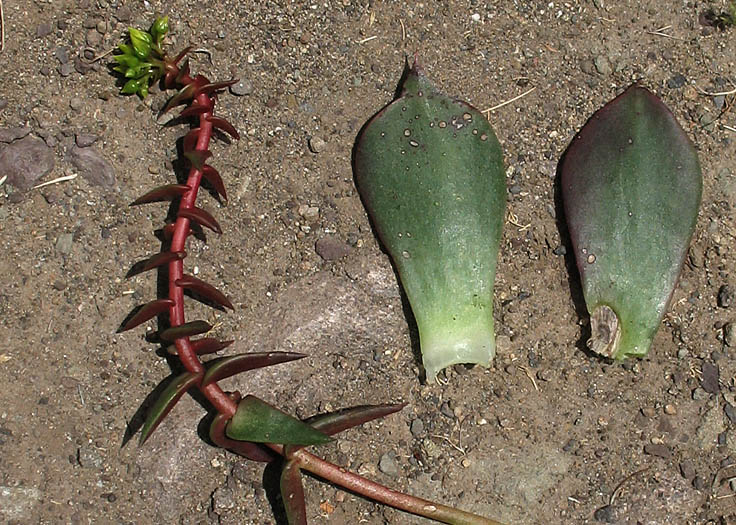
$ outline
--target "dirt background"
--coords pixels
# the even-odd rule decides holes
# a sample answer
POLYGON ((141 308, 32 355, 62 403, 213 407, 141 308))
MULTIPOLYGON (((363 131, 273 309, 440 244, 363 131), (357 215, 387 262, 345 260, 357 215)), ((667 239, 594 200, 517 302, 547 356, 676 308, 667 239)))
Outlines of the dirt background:
MULTIPOLYGON (((162 2, 4 1, 5 44, 0 56, 0 155, 17 136, 37 137, 53 168, 34 184, 81 173, 78 178, 24 191, 7 179, 0 189, 0 501, 0 516, 7 523, 179 523, 280 524, 278 498, 263 488, 264 470, 203 441, 201 400, 186 396, 143 448, 123 439, 139 422, 150 392, 172 373, 172 365, 146 337, 146 328, 116 334, 121 321, 138 305, 157 297, 161 286, 153 272, 125 280, 130 265, 161 249, 155 234, 170 213, 165 205, 127 206, 147 189, 177 180, 177 141, 188 127, 155 121, 169 94, 157 90, 145 101, 119 95, 105 57, 91 67, 77 57, 101 54, 119 42, 128 26, 148 27, 157 12, 171 16, 173 53, 190 43, 212 53, 197 53, 191 68, 219 81, 238 76, 244 82, 219 99, 217 112, 241 130, 240 142, 216 141, 212 163, 223 175, 231 197, 226 208, 204 193, 199 201, 223 224, 224 235, 189 241, 187 268, 225 291, 237 306, 228 316, 189 300, 188 319, 208 318, 222 337, 236 339, 234 351, 294 350, 310 354, 305 360, 239 376, 222 386, 257 395, 301 417, 361 403, 407 402, 403 412, 351 431, 319 451, 331 460, 391 486, 514 523, 736 524, 736 427, 732 324, 736 320, 734 226, 736 198, 733 97, 702 94, 734 90, 736 31, 718 31, 700 24, 703 10, 726 8, 723 1, 418 2, 282 1, 162 2), (497 357, 491 369, 456 367, 441 375, 442 384, 423 385, 411 319, 389 260, 376 241, 354 185, 350 153, 362 124, 393 97, 406 57, 417 51, 429 77, 444 91, 486 109, 536 88, 524 97, 488 114, 506 153, 509 201, 496 282, 497 357), (660 95, 698 147, 704 174, 703 202, 687 265, 648 359, 621 364, 607 364, 582 351, 588 328, 556 194, 557 160, 591 113, 636 80, 660 95), (98 164, 76 160, 74 143, 84 145, 98 164)), ((314 479, 306 480, 311 523, 418 523, 423 521, 374 504, 314 479)), ((273 487, 273 471, 266 469, 265 485, 273 487)), ((28 170, 43 165, 36 156, 28 170)))

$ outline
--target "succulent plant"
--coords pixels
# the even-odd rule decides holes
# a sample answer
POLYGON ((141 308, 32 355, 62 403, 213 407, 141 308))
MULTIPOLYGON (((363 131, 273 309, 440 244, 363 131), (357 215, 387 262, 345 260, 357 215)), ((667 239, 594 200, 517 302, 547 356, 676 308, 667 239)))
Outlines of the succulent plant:
POLYGON ((149 410, 141 432, 141 444, 147 440, 184 394, 192 388, 199 389, 215 410, 209 434, 214 443, 250 460, 268 462, 282 458, 281 492, 289 524, 307 524, 307 515, 301 472, 306 470, 337 485, 378 502, 441 522, 472 525, 491 525, 499 522, 443 505, 397 492, 352 473, 307 452, 303 447, 330 442, 332 435, 374 419, 386 416, 403 408, 403 404, 360 406, 301 421, 252 395, 224 392, 217 382, 245 371, 301 359, 303 354, 283 352, 256 352, 215 358, 203 363, 200 358, 227 348, 234 341, 222 341, 208 336, 212 326, 204 320, 185 321, 184 291, 192 292, 212 305, 224 309, 234 309, 231 301, 212 285, 184 272, 186 242, 195 229, 205 227, 219 234, 223 230, 211 213, 195 205, 203 178, 209 183, 223 202, 227 201, 225 186, 217 170, 208 163, 212 155, 209 146, 214 128, 220 129, 238 140, 238 133, 230 123, 213 115, 217 93, 237 81, 212 83, 202 75, 191 77, 187 60, 180 64, 191 48, 187 48, 173 58, 167 56, 162 46, 168 27, 167 18, 158 18, 148 32, 130 28, 130 42, 119 46, 121 53, 114 58, 118 65, 115 70, 127 79, 122 88, 123 93, 147 96, 150 85, 161 77, 166 88, 180 88, 163 110, 186 104, 179 116, 195 118, 197 123, 182 140, 183 155, 189 160, 190 168, 186 183, 165 185, 151 190, 131 204, 135 205, 164 200, 178 200, 175 222, 166 225, 163 230, 166 241, 164 251, 134 265, 128 276, 165 266, 168 271, 168 294, 137 309, 121 326, 121 330, 129 330, 162 314, 168 314, 168 321, 158 333, 159 341, 178 357, 185 371, 169 381, 149 410))
POLYGON ((589 346, 595 352, 617 360, 632 356, 641 357, 647 354, 674 290, 694 229, 702 192, 702 176, 695 148, 672 114, 660 99, 644 88, 635 84, 595 113, 572 141, 561 164, 561 183, 565 214, 582 283, 585 301, 591 317, 591 335, 589 346))
POLYGON ((401 96, 374 116, 363 129, 356 146, 354 166, 358 188, 378 234, 395 264, 418 326, 422 357, 427 379, 431 380, 445 367, 459 363, 475 363, 488 366, 495 353, 493 306, 493 289, 501 231, 504 219, 506 198, 505 173, 500 145, 487 119, 466 102, 443 95, 433 87, 415 61, 403 83, 401 96))

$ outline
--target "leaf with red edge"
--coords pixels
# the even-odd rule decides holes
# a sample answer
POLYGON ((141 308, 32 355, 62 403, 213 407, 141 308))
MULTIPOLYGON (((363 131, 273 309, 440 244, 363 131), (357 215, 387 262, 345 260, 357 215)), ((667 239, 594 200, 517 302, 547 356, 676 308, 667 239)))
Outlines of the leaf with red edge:
POLYGON ((214 109, 212 105, 205 105, 194 103, 188 107, 181 111, 179 116, 182 117, 198 116, 204 113, 210 112, 214 109))
POLYGON ((214 83, 210 83, 203 85, 197 90, 197 94, 210 94, 217 91, 227 88, 233 85, 239 81, 237 80, 230 80, 226 81, 214 83))
POLYGON ((190 342, 190 344, 197 355, 202 355, 214 353, 229 347, 235 340, 231 340, 221 341, 214 338, 204 338, 190 342))
POLYGON ((205 321, 201 320, 195 320, 165 329, 159 335, 160 339, 165 341, 172 342, 180 338, 193 336, 208 332, 212 329, 211 325, 205 321))
POLYGON ((288 362, 304 358, 305 354, 286 352, 258 352, 224 357, 212 360, 207 363, 207 370, 203 378, 202 386, 228 378, 242 372, 288 362))
POLYGON ((171 308, 176 303, 172 300, 167 298, 152 301, 143 306, 121 326, 120 331, 127 331, 157 316, 171 308))
POLYGON ((163 391, 149 411, 145 422, 142 428, 140 440, 141 445, 145 442, 186 391, 200 382, 203 373, 193 374, 189 372, 185 372, 174 379, 163 391))
POLYGON ((212 186, 215 190, 221 197, 225 201, 227 201, 226 189, 222 179, 217 170, 213 167, 207 164, 202 167, 202 172, 203 176, 212 186))
POLYGON ((214 127, 222 130, 229 134, 233 138, 237 140, 240 138, 239 134, 235 128, 225 119, 213 116, 209 116, 206 120, 212 123, 214 127))
POLYGON ((193 167, 198 170, 202 170, 205 163, 213 154, 209 151, 190 150, 192 151, 185 151, 184 155, 190 162, 193 167))
POLYGON ((178 212, 178 217, 184 217, 210 229, 216 233, 221 234, 222 230, 219 224, 211 214, 202 209, 197 207, 191 208, 181 208, 178 212))
POLYGON ((307 525, 306 507, 303 486, 301 478, 301 472, 298 461, 295 460, 285 461, 280 478, 280 487, 284 506, 289 525, 307 525))
POLYGON ((196 85, 192 83, 185 86, 176 94, 171 98, 163 109, 161 114, 164 114, 174 107, 192 98, 196 94, 197 90, 196 85))
POLYGON ((188 185, 180 184, 168 184, 170 185, 159 186, 148 192, 131 203, 130 206, 140 205, 141 204, 161 201, 172 200, 181 196, 191 189, 188 185))
POLYGON ((184 83, 183 81, 186 76, 189 75, 190 71, 189 59, 187 58, 183 63, 179 70, 179 71, 176 77, 176 82, 180 84, 184 83))
POLYGON ((189 275, 184 275, 183 277, 175 280, 176 285, 193 291, 205 298, 215 303, 227 308, 234 309, 234 307, 229 299, 221 292, 209 284, 199 279, 189 275))
POLYGON ((332 441, 329 437, 301 421, 254 396, 249 395, 240 401, 236 413, 227 425, 226 434, 229 438, 241 441, 282 444, 307 445, 323 444, 332 441))
POLYGON ((200 128, 194 128, 186 134, 182 140, 182 148, 185 153, 187 152, 194 151, 200 132, 200 128))
MULTIPOLYGON (((266 449, 259 445, 251 442, 232 440, 226 437, 225 432, 225 428, 229 420, 225 415, 220 413, 216 415, 210 427, 210 439, 217 445, 249 459, 249 460, 261 462, 270 462, 276 457, 266 449)), ((239 401, 239 394, 236 401, 239 401)))
MULTIPOLYGON (((394 404, 367 405, 348 408, 334 412, 315 416, 304 421, 314 428, 330 436, 356 426, 361 425, 369 421, 383 417, 399 411, 405 407, 406 403, 394 404)), ((289 457, 303 446, 289 446, 285 448, 285 456, 289 457)))
POLYGON ((187 254, 185 251, 174 252, 166 251, 154 255, 148 259, 136 263, 131 269, 126 276, 126 279, 141 273, 169 263, 176 260, 181 260, 185 258, 187 254))

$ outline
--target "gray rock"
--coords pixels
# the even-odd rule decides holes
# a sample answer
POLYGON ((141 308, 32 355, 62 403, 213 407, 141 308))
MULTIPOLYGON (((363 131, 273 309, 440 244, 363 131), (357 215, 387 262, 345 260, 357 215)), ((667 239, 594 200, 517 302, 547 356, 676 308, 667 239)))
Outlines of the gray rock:
POLYGON ((212 495, 212 507, 215 512, 219 514, 232 509, 235 508, 237 502, 233 490, 226 487, 220 487, 214 491, 212 495))
POLYGON ((663 458, 668 459, 672 457, 672 450, 667 445, 661 444, 653 444, 651 443, 644 446, 644 453, 650 455, 663 458))
POLYGON ((93 144, 98 140, 98 136, 93 134, 87 133, 79 133, 75 135, 75 141, 78 147, 83 148, 89 147, 93 144))
POLYGON ((732 424, 736 424, 736 407, 727 402, 724 405, 724 411, 727 417, 732 424))
POLYGON ((733 288, 730 285, 726 284, 720 287, 718 294, 718 305, 723 308, 728 308, 732 305, 734 301, 734 297, 735 293, 733 288))
POLYGON ((343 242, 333 237, 326 237, 318 240, 315 244, 315 251, 321 258, 327 261, 338 260, 347 255, 350 251, 350 247, 343 242))
POLYGON ((702 378, 701 387, 707 392, 711 394, 716 394, 720 392, 719 377, 719 369, 718 365, 705 361, 704 361, 701 368, 702 372, 702 378))
POLYGON ((309 139, 309 148, 313 153, 318 153, 324 150, 326 146, 326 142, 322 138, 318 136, 314 136, 309 139))
POLYGON ((385 453, 380 458, 378 466, 380 471, 389 476, 394 477, 399 474, 399 467, 395 459, 393 454, 389 453, 385 453))
POLYGON ((0 142, 7 143, 13 142, 30 134, 31 128, 28 126, 15 126, 17 127, 0 128, 0 142))
POLYGON ((713 407, 704 414, 703 419, 695 434, 695 442, 699 449, 707 452, 711 450, 716 446, 718 435, 727 428, 723 420, 722 410, 718 407, 713 407))
POLYGON ((61 64, 65 64, 69 62, 69 48, 64 46, 58 46, 55 51, 55 55, 58 60, 61 64))
POLYGON ((29 135, 8 145, 0 151, 0 172, 8 177, 7 182, 20 190, 29 190, 35 182, 53 169, 55 162, 54 152, 39 138, 29 135))
POLYGON ((81 148, 75 144, 67 150, 67 160, 71 162, 78 172, 93 185, 112 187, 116 184, 115 174, 112 166, 100 153, 95 147, 87 147, 81 148))
POLYGON ((611 74, 612 70, 609 60, 604 56, 601 55, 594 58, 594 65, 596 70, 602 75, 607 75, 611 74))
POLYGON ((253 86, 252 83, 244 79, 240 79, 237 83, 233 84, 230 88, 230 92, 234 95, 238 96, 242 96, 251 94, 253 90, 253 86))
POLYGON ((36 37, 38 38, 42 38, 49 35, 52 31, 52 27, 51 23, 45 22, 40 24, 39 24, 36 29, 36 37))
POLYGON ((58 73, 63 77, 67 77, 70 76, 74 69, 73 65, 70 61, 66 63, 62 64, 57 68, 58 73))
POLYGON ((0 516, 9 521, 14 520, 20 520, 24 522, 29 519, 31 514, 40 501, 42 493, 38 488, 32 487, 16 487, 0 486, 0 516))
POLYGON ((667 82, 667 87, 671 89, 678 89, 684 86, 686 82, 686 77, 679 73, 671 77, 667 82))
POLYGON ((96 449, 89 447, 83 447, 78 450, 78 460, 80 465, 85 468, 98 468, 102 467, 103 461, 102 457, 96 449))
POLYGON ((70 253, 72 249, 73 243, 73 234, 69 233, 65 233, 58 236, 55 246, 55 249, 61 254, 66 255, 70 253))
POLYGON ((617 522, 618 518, 618 514, 614 506, 610 505, 607 505, 598 509, 594 513, 594 519, 599 522, 606 523, 613 523, 617 522))
POLYGON ((417 437, 422 435, 425 429, 425 426, 423 422, 419 417, 411 421, 410 430, 413 436, 417 437))
POLYGON ((736 331, 735 329, 736 325, 731 322, 727 322, 723 327, 723 341, 727 346, 731 347, 736 346, 736 331))

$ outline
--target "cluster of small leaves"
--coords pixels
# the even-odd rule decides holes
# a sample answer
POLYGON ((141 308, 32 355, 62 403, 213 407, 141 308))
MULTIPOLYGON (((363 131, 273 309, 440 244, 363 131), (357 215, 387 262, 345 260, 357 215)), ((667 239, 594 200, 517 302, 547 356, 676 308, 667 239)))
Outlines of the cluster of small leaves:
POLYGON ((118 64, 113 70, 120 73, 127 79, 122 89, 125 94, 137 94, 142 98, 147 97, 149 85, 159 79, 165 71, 164 60, 164 53, 162 47, 163 41, 169 29, 168 17, 158 17, 148 31, 142 31, 135 28, 129 28, 129 43, 121 43, 118 47, 121 53, 113 57, 118 64))
POLYGON ((728 5, 725 11, 718 12, 712 9, 708 10, 702 14, 701 22, 705 25, 713 26, 721 30, 723 30, 736 25, 736 0, 731 0, 728 5))

